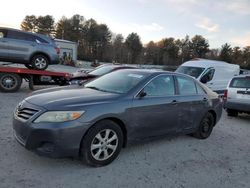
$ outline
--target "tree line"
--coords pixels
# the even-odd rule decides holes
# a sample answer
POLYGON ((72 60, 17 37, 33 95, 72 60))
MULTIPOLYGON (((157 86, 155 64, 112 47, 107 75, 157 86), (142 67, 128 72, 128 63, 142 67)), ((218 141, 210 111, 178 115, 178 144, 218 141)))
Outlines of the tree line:
POLYGON ((113 62, 131 64, 144 64, 167 65, 172 65, 176 66, 188 60, 195 58, 204 58, 225 61, 229 63, 238 64, 243 68, 247 68, 250 69, 250 46, 248 46, 241 48, 237 46, 233 47, 227 43, 222 45, 220 49, 211 49, 209 45, 209 41, 201 35, 196 35, 191 38, 188 36, 182 39, 176 39, 172 37, 165 38, 157 42, 151 41, 145 45, 142 44, 140 36, 136 33, 130 33, 126 38, 121 34, 114 34, 106 24, 100 24, 93 19, 86 19, 82 16, 77 14, 69 18, 63 16, 57 23, 51 15, 41 16, 27 15, 21 23, 21 29, 24 30, 43 34, 60 39, 70 40, 78 43, 78 59, 82 60, 93 61, 97 60, 103 62, 113 62))

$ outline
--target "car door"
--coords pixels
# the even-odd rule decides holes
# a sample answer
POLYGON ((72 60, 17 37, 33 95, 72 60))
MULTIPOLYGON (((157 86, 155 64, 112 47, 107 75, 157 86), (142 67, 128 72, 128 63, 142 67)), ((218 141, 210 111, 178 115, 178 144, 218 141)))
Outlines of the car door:
POLYGON ((215 68, 209 67, 211 68, 208 68, 204 74, 202 76, 200 80, 201 82, 205 84, 212 90, 218 90, 218 85, 220 89, 220 83, 217 83, 217 81, 213 79, 215 72, 215 68))
POLYGON ((28 58, 30 55, 32 50, 36 45, 35 39, 34 39, 33 35, 30 35, 22 32, 10 30, 7 35, 9 48, 9 56, 11 59, 20 61, 21 60, 28 60, 28 58))
POLYGON ((3 29, 0 29, 0 57, 2 60, 7 59, 8 59, 8 41, 6 37, 7 35, 7 30, 3 29))
POLYGON ((134 99, 132 105, 132 119, 134 131, 131 133, 134 137, 139 138, 152 137, 150 136, 162 135, 167 133, 174 132, 179 129, 178 124, 178 105, 176 102, 176 95, 174 79, 172 75, 159 75, 151 80, 141 91, 134 99))
POLYGON ((200 121, 207 111, 208 101, 207 95, 201 86, 192 79, 185 76, 181 76, 177 75, 176 78, 177 83, 178 95, 177 99, 179 107, 180 122, 181 131, 183 132, 194 129, 199 125, 200 121))

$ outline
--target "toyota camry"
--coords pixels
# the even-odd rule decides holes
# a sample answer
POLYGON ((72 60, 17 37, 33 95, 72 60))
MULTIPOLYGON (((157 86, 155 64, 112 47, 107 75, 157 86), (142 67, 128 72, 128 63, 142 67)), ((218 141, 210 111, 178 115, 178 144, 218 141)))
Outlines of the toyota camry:
POLYGON ((41 155, 52 157, 69 157, 67 156, 79 157, 84 160, 87 164, 94 166, 101 166, 109 164, 118 156, 121 149, 129 144, 133 142, 171 134, 188 134, 200 139, 205 139, 209 137, 214 127, 220 119, 222 111, 222 103, 218 95, 202 84, 191 77, 179 73, 133 69, 120 70, 107 74, 88 83, 83 86, 75 87, 64 87, 61 89, 38 93, 39 91, 20 102, 17 106, 14 112, 13 123, 14 134, 17 141, 27 149, 35 152, 41 155))

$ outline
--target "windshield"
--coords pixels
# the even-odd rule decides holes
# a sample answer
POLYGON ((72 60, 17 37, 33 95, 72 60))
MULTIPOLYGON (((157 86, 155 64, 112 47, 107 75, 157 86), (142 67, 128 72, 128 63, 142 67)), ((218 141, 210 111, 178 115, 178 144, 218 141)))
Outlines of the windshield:
POLYGON ((86 88, 90 88, 102 91, 107 92, 122 94, 128 93, 129 91, 130 90, 138 84, 138 83, 146 76, 140 73, 134 73, 130 71, 126 71, 122 70, 124 71, 116 71, 109 74, 107 74, 97 79, 92 81, 85 85, 86 88))
POLYGON ((195 67, 183 66, 179 66, 177 70, 176 71, 176 72, 186 74, 196 78, 198 78, 205 69, 206 68, 199 67, 195 67))
POLYGON ((113 68, 112 66, 103 66, 99 68, 97 68, 94 70, 90 72, 89 73, 89 74, 97 76, 101 76, 110 72, 114 69, 113 68))
POLYGON ((247 78, 234 78, 231 82, 230 87, 235 88, 250 88, 250 77, 245 77, 247 78))

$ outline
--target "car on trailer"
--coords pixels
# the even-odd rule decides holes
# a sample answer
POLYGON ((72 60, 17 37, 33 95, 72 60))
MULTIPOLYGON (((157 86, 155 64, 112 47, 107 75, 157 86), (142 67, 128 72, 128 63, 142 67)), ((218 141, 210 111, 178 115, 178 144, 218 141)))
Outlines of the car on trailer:
POLYGON ((69 73, 60 72, 56 72, 41 70, 33 70, 25 68, 12 67, 8 66, 0 66, 0 91, 5 92, 15 92, 19 90, 22 84, 22 81, 25 80, 29 83, 29 87, 32 91, 34 89, 33 86, 36 85, 68 85, 68 81, 70 77, 69 73))
POLYGON ((22 31, 15 29, 0 27, 0 61, 11 62, 16 63, 23 64, 30 69, 43 70, 47 69, 48 65, 53 64, 59 64, 59 58, 60 50, 55 43, 53 39, 44 35, 30 32, 22 31))

